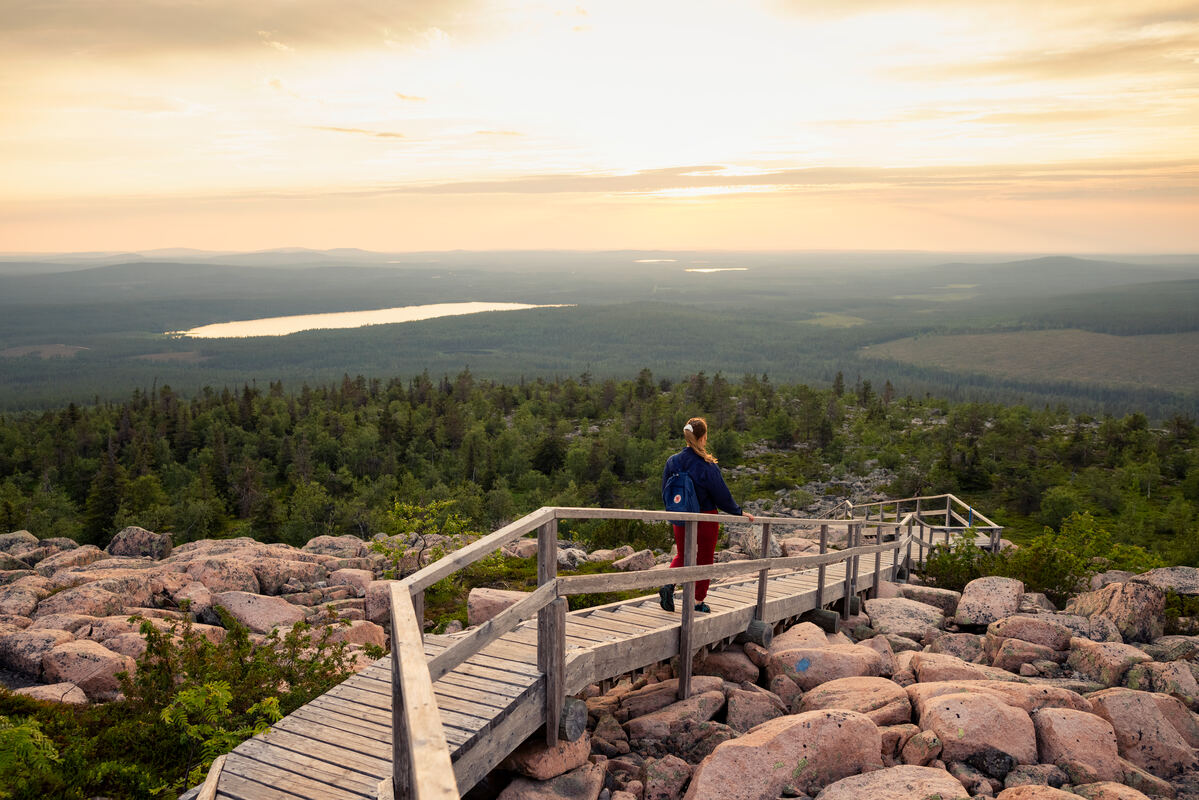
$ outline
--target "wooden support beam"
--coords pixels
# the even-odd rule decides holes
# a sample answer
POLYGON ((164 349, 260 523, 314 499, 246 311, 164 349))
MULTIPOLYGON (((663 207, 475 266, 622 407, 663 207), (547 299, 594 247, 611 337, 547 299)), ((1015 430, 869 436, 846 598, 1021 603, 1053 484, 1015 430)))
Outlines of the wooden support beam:
POLYGON ((567 602, 565 598, 557 598, 539 614, 538 637, 538 667, 545 675, 545 733, 547 746, 552 746, 558 741, 561 716, 565 695, 565 639, 567 602))
MULTIPOLYGON (((841 615, 843 620, 847 620, 850 615, 851 599, 854 595, 853 580, 853 572, 852 568, 853 558, 851 555, 846 561, 844 565, 844 588, 842 600, 842 610, 841 615)), ((854 536, 857 526, 850 524, 847 535, 847 545, 852 550, 854 543, 854 536)))
MULTIPOLYGON (((818 568, 816 604, 817 609, 823 607, 824 601, 824 590, 826 574, 826 566, 822 563, 818 568)), ((819 551, 820 555, 825 555, 827 551, 828 530, 829 526, 821 523, 820 532, 819 551)))
POLYGON ((879 551, 875 553, 875 560, 873 582, 870 592, 871 598, 877 598, 879 591, 879 584, 881 580, 882 571, 881 560, 882 553, 879 551))
MULTIPOLYGON (((769 570, 765 567, 759 572, 757 605, 755 611, 755 619, 762 621, 765 617, 765 611, 769 570)), ((770 522, 762 523, 762 540, 760 558, 765 559, 770 558, 770 522)))

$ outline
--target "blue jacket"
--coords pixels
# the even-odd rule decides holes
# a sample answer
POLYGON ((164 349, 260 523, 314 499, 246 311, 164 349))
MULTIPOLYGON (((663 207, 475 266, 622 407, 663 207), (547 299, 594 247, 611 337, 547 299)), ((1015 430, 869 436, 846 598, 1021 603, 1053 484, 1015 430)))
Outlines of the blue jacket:
POLYGON ((665 465, 662 478, 663 490, 668 476, 677 471, 684 471, 689 474, 695 487, 701 511, 705 512, 718 509, 732 515, 742 515, 742 510, 733 499, 717 465, 706 461, 694 452, 689 446, 668 459, 665 465))

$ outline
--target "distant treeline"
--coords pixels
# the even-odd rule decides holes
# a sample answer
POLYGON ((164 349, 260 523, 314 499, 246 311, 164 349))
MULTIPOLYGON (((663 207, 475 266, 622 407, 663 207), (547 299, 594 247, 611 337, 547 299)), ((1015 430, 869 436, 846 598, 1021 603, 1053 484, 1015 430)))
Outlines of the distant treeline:
MULTIPOLYGON (((1177 416, 1155 429, 1143 414, 1095 419, 1063 411, 902 396, 888 380, 881 386, 839 374, 828 389, 775 381, 753 373, 736 380, 700 372, 675 382, 644 369, 632 379, 600 379, 588 373, 565 379, 502 383, 478 379, 470 373, 385 382, 358 377, 289 394, 278 382, 261 389, 207 390, 187 399, 165 386, 119 402, 0 417, 0 531, 25 528, 42 537, 62 535, 101 545, 128 523, 175 534, 176 541, 238 535, 297 544, 324 533, 364 536, 389 531, 392 504, 447 501, 481 532, 543 505, 657 508, 661 465, 681 444, 681 428, 687 417, 704 413, 712 424, 712 448, 725 467, 744 465, 753 469, 727 473, 738 500, 772 499, 809 481, 863 473, 880 464, 896 472, 892 496, 954 491, 1021 536, 1056 526, 1074 511, 1090 511, 1122 541, 1143 545, 1182 564, 1199 559, 1199 434, 1191 417, 1177 416)), ((631 532, 602 526, 563 533, 615 541, 631 532)))

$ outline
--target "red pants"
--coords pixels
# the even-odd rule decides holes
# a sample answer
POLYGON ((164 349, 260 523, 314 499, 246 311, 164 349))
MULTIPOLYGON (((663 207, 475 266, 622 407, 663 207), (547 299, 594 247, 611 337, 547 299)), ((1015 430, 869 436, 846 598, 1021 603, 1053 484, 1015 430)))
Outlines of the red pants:
MULTIPOLYGON (((719 534, 719 522, 699 522, 697 528, 697 542, 696 565, 709 565, 714 563, 714 556, 719 534)), ((672 525, 673 533, 676 546, 676 555, 669 565, 673 568, 683 566, 685 537, 685 526, 672 525)), ((706 596, 709 586, 709 580, 696 581, 695 598, 696 603, 703 601, 706 596)), ((705 512, 715 514, 716 510, 705 512)))

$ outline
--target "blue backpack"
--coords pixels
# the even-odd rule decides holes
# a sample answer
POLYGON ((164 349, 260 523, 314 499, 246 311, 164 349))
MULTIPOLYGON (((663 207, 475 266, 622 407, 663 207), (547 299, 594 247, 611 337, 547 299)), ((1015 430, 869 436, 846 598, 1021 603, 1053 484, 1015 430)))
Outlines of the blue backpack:
MULTIPOLYGON (((689 513, 700 513, 698 498, 693 481, 688 472, 681 470, 676 470, 667 477, 663 485, 663 498, 664 506, 667 511, 675 511, 689 513)), ((673 525, 685 525, 683 521, 670 520, 673 525)))

